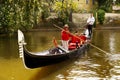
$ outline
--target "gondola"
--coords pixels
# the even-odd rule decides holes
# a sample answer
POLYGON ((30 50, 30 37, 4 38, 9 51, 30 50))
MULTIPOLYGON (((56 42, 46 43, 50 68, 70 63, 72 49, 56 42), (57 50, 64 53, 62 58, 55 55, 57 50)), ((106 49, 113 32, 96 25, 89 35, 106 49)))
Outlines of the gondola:
POLYGON ((19 50, 20 56, 22 56, 23 61, 26 68, 32 68, 30 69, 35 68, 36 68, 45 66, 58 63, 62 62, 69 59, 72 59, 80 57, 81 54, 84 54, 88 47, 88 44, 87 43, 78 48, 75 49, 70 51, 66 51, 62 46, 58 45, 58 47, 51 48, 48 50, 47 50, 40 52, 36 52, 38 53, 31 52, 26 49, 26 44, 24 40, 24 36, 22 32, 19 30, 18 31, 18 38, 19 50))

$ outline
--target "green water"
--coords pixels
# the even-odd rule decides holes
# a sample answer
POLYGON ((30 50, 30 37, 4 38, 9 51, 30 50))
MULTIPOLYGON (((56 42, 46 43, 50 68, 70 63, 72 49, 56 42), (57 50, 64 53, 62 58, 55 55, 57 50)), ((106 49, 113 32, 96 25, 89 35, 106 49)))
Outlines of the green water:
MULTIPOLYGON (((120 45, 120 31, 118 30, 95 30, 94 33, 92 43, 93 44, 107 52, 106 54, 100 51, 95 48, 91 47, 90 48, 86 55, 74 61, 70 61, 70 60, 57 64, 49 66, 33 69, 26 69, 23 64, 21 58, 19 58, 18 48, 17 41, 17 35, 15 35, 12 37, 0 36, 0 80, 119 80, 120 78, 120 45)), ((36 32, 28 32, 24 33, 25 35, 25 39, 27 43, 27 48, 28 50, 33 52, 42 51, 54 46, 52 42, 53 37, 55 37, 59 44, 60 42, 60 31, 38 31, 36 32)))

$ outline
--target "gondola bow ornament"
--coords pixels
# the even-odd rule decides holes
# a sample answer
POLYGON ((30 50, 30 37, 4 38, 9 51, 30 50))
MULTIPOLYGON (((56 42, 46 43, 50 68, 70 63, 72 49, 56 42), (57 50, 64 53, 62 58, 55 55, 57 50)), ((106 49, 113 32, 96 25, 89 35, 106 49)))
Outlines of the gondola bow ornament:
POLYGON ((19 30, 18 31, 18 39, 19 51, 19 57, 22 58, 23 56, 23 45, 26 45, 24 38, 24 37, 23 33, 19 30))

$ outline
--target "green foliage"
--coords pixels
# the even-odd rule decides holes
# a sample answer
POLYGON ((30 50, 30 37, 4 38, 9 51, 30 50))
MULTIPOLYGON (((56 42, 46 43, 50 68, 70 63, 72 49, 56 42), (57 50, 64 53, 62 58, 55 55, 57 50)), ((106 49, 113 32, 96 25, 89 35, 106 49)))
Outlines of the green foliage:
POLYGON ((107 12, 112 12, 112 6, 102 5, 104 6, 100 6, 99 8, 107 12))
POLYGON ((99 9, 97 13, 98 22, 101 24, 105 23, 104 22, 105 16, 105 11, 101 9, 99 9))
POLYGON ((49 17, 50 13, 50 8, 48 8, 49 6, 49 4, 45 2, 42 2, 40 8, 41 6, 42 11, 41 12, 41 19, 43 20, 48 17, 49 17))
POLYGON ((116 0, 116 4, 119 5, 120 5, 120 0, 116 0))
POLYGON ((97 0, 98 2, 98 8, 101 9, 102 9, 107 12, 111 12, 112 10, 112 6, 113 0, 97 0))
POLYGON ((64 0, 66 1, 62 0, 64 1, 57 0, 56 1, 53 7, 54 11, 58 14, 58 18, 60 18, 62 22, 63 20, 64 23, 68 23, 69 22, 69 18, 71 17, 69 17, 71 12, 78 10, 77 9, 77 3, 76 3, 71 0, 64 0))
POLYGON ((92 11, 92 12, 95 19, 95 21, 93 26, 96 27, 96 20, 97 16, 96 12, 97 14, 97 10, 96 10, 92 11))
POLYGON ((20 28, 23 29, 27 30, 32 28, 34 25, 38 23, 39 18, 41 11, 40 4, 39 0, 2 0, 0 3, 0 21, 1 19, 0 24, 0 32, 8 33, 13 32, 20 28))

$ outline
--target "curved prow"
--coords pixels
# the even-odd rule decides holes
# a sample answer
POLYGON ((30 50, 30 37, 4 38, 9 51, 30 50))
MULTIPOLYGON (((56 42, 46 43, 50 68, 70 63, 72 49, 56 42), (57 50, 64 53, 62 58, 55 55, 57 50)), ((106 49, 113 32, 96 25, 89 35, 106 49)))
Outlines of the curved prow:
POLYGON ((26 45, 24 38, 24 33, 23 35, 22 31, 18 30, 18 42, 19 48, 19 52, 20 56, 19 54, 20 58, 23 57, 23 45, 26 45))

